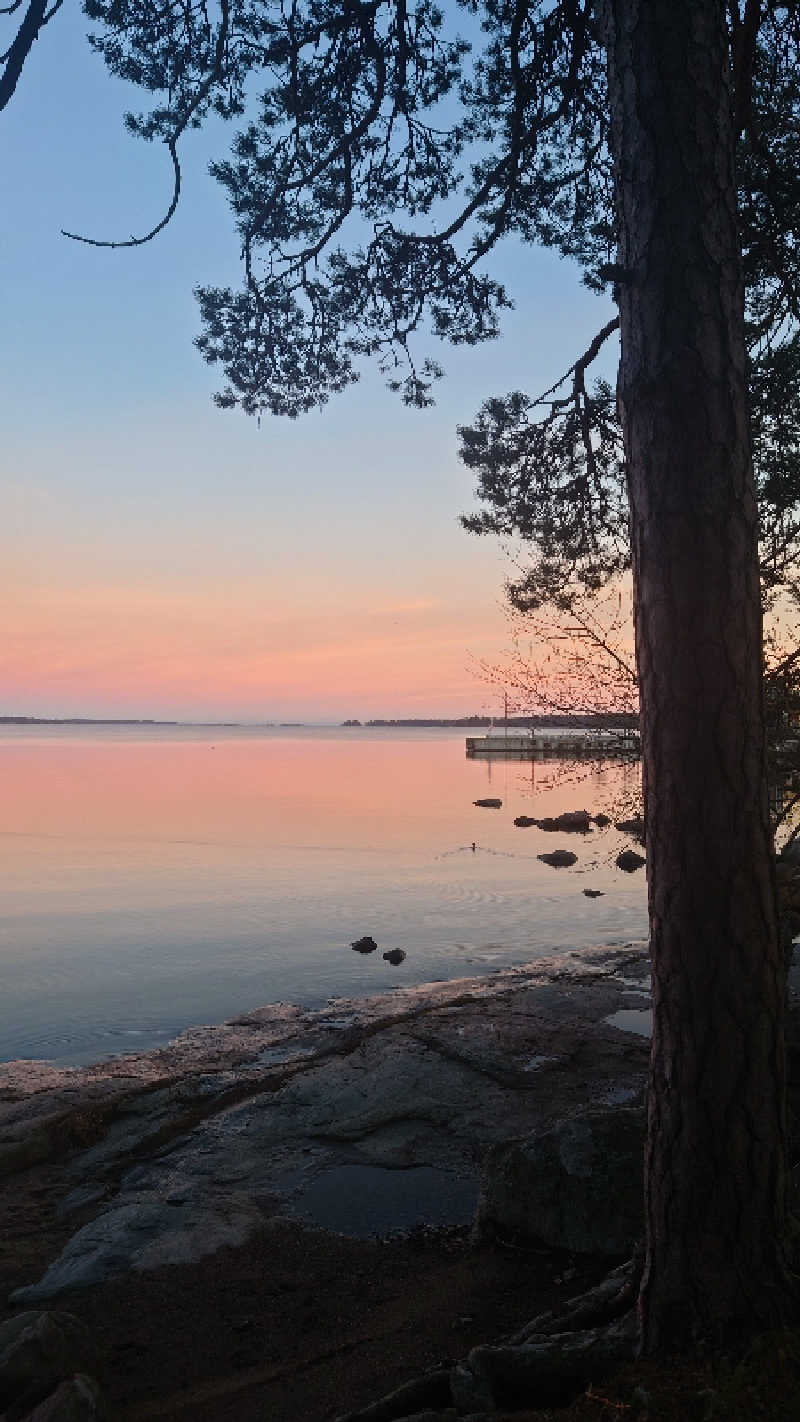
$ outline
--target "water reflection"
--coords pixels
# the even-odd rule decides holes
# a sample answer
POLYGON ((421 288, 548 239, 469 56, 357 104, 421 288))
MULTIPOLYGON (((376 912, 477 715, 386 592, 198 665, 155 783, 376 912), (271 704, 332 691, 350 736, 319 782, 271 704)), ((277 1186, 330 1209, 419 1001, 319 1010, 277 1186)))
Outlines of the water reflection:
POLYGON ((612 831, 568 838, 580 858, 573 871, 553 871, 536 859, 562 839, 512 824, 518 814, 554 815, 569 809, 607 810, 638 791, 638 767, 619 763, 466 761, 460 732, 190 730, 36 732, 15 730, 0 734, 0 764, 5 792, 0 811, 6 872, 0 902, 0 969, 4 983, 0 1057, 27 1055, 79 1061, 163 1039, 193 1022, 217 1020, 276 998, 321 1004, 331 994, 382 991, 390 986, 483 971, 567 948, 644 936, 646 928, 644 878, 621 875, 612 862, 626 840, 612 831), (381 950, 366 961, 347 946, 365 933, 373 934, 381 950), (488 790, 504 802, 498 811, 473 806, 488 790), (407 954, 396 968, 381 957, 395 947, 407 954), (603 898, 587 899, 583 887, 603 889, 603 898))

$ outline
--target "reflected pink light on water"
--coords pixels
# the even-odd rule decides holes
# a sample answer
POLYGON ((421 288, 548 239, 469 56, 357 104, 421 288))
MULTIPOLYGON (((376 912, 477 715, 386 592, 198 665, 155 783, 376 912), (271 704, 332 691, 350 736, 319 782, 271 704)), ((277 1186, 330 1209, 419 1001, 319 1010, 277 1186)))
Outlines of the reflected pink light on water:
POLYGON ((205 742, 116 742, 106 745, 52 741, 1 747, 4 795, 0 815, 0 833, 160 840, 187 838, 272 844, 333 842, 365 844, 372 830, 399 839, 429 837, 433 826, 464 799, 460 748, 451 743, 388 744, 251 740, 239 742, 222 738, 205 742))
MULTIPOLYGON (((158 840, 182 839, 269 844, 369 844, 370 834, 419 847, 441 843, 442 831, 451 832, 463 814, 464 833, 473 833, 475 818, 469 796, 496 795, 510 802, 524 802, 528 813, 557 814, 562 810, 585 807, 580 765, 567 777, 563 763, 475 760, 465 767, 462 735, 396 741, 380 737, 307 739, 286 737, 234 739, 209 727, 208 740, 141 740, 25 739, 0 745, 4 795, 0 807, 0 833, 158 840)), ((616 767, 610 772, 615 788, 619 777, 616 767)))
POLYGON ((622 875, 612 862, 622 837, 610 832, 571 837, 580 859, 573 871, 553 871, 536 857, 561 841, 540 830, 515 828, 514 816, 603 807, 638 775, 635 767, 585 768, 544 763, 467 761, 462 733, 184 728, 146 730, 43 728, 0 732, 0 825, 4 862, 0 915, 0 965, 4 986, 4 1017, 0 1015, 0 1056, 29 1055, 78 1060, 126 1049, 129 1034, 154 1042, 193 1022, 213 1021, 274 999, 324 1001, 329 995, 384 991, 397 984, 466 974, 576 946, 640 935, 644 922, 644 882, 622 875), (382 950, 400 946, 408 954, 399 969, 390 968, 379 952, 364 961, 349 945, 365 933, 373 933, 382 950), (477 808, 472 802, 487 795, 503 799, 501 810, 477 808), (608 892, 591 903, 581 892, 587 883, 608 892))

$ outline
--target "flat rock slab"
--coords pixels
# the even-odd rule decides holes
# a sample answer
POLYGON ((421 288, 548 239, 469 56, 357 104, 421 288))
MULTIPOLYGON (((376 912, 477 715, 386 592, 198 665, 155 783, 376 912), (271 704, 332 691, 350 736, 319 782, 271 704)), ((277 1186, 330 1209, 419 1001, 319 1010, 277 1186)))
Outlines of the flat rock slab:
POLYGON ((40 1279, 16 1291, 12 1301, 30 1305, 136 1270, 195 1260, 288 1216, 355 1236, 470 1220, 473 1215, 482 1163, 489 1149, 547 1127, 587 1107, 630 1103, 639 1097, 645 1082, 648 1045, 641 1033, 626 1031, 609 1020, 622 1010, 646 1010, 649 964, 645 945, 580 951, 483 978, 428 985, 361 1000, 339 1000, 314 1013, 278 1004, 213 1028, 192 1029, 164 1050, 73 1071, 0 1067, 0 1142, 22 1158, 34 1140, 39 1151, 70 1151, 69 1184, 61 1208, 92 1213, 40 1279))

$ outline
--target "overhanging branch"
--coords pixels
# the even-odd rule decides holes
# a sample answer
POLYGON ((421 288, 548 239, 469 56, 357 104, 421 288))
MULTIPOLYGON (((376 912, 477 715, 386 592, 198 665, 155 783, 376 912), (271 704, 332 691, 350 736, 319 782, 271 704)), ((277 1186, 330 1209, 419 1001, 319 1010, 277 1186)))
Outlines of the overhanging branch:
POLYGON ((212 67, 172 134, 165 142, 173 167, 173 191, 171 201, 163 218, 148 232, 142 236, 119 240, 96 239, 62 229, 62 235, 72 240, 91 246, 115 249, 135 247, 148 243, 168 225, 178 206, 181 188, 181 172, 177 149, 180 139, 196 113, 207 98, 214 84, 222 78, 230 25, 230 0, 220 0, 221 18, 212 67))
MULTIPOLYGON (((46 0, 31 0, 16 36, 7 52, 0 58, 0 62, 5 62, 5 67, 0 78, 0 112, 7 106, 14 94, 25 63, 33 45, 43 27, 52 16, 57 6, 48 15, 46 0)), ((17 6, 13 5, 1 13, 10 14, 16 10, 17 6)))

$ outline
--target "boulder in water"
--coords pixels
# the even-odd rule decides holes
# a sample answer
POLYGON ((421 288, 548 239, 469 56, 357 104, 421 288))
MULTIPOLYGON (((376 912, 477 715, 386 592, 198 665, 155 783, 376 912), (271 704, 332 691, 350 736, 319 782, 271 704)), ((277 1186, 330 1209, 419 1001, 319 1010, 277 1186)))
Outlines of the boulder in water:
POLYGON ((378 946, 373 937, 369 936, 364 936, 359 939, 351 943, 351 948, 356 951, 362 954, 368 954, 376 951, 378 946))
POLYGON ((592 818, 588 812, 584 810, 564 812, 554 817, 547 817, 533 821, 541 829, 547 831, 561 831, 585 833, 591 829, 592 818))
POLYGON ((616 863, 618 867, 624 871, 629 873, 633 872, 645 864, 645 858, 634 851, 630 850, 624 850, 617 856, 616 863))
POLYGON ((382 954, 383 959, 394 966, 398 966, 405 960, 406 956, 405 951, 399 948, 394 948, 382 954))

